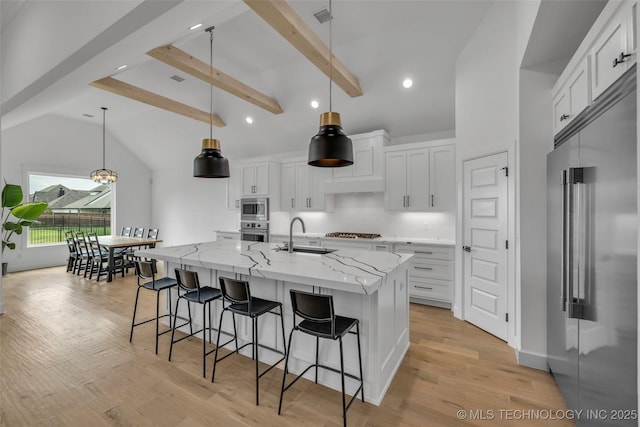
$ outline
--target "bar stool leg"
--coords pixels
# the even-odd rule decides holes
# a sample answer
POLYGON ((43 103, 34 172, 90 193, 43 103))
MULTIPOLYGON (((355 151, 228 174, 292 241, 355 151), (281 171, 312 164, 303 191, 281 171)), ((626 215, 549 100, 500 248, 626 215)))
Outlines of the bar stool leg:
MULTIPOLYGON (((219 344, 221 333, 219 332, 217 336, 216 342, 216 346, 215 350, 213 367, 212 378, 211 382, 213 383, 214 382, 217 363, 218 357, 219 344)), ((223 306, 223 310, 221 312, 220 316, 219 327, 220 331, 222 330, 223 318, 225 311, 226 311, 223 306)), ((235 333, 235 318, 234 320, 234 335, 235 333)), ((236 346, 237 348, 237 343, 236 346)))
POLYGON ((207 311, 206 307, 208 303, 205 303, 203 307, 202 308, 202 327, 203 359, 203 378, 206 378, 206 346, 207 342, 206 337, 206 315, 207 311))
POLYGON ((138 299, 139 297, 140 288, 139 286, 136 293, 136 297, 134 305, 134 309, 132 318, 132 322, 130 334, 130 342, 132 342, 132 339, 135 321, 136 314, 137 308, 138 299))
POLYGON ((343 420, 343 426, 346 427, 347 425, 346 416, 346 410, 345 387, 344 363, 343 348, 342 337, 339 337, 340 359, 341 382, 342 390, 342 398, 343 420))
POLYGON ((319 337, 316 337, 316 349, 315 368, 315 382, 317 385, 318 381, 318 374, 319 354, 319 337))
POLYGON ((258 328, 258 317, 253 317, 253 330, 254 346, 253 344, 254 350, 255 361, 256 389, 256 405, 259 405, 259 371, 258 348, 258 336, 257 332, 258 328))
MULTIPOLYGON (((177 298, 174 315, 174 320, 172 330, 171 339, 170 350, 168 358, 169 361, 171 361, 172 354, 172 350, 174 342, 175 329, 177 324, 177 317, 180 299, 179 297, 177 298)), ((191 318, 190 313, 189 311, 189 318, 191 318)))
POLYGON ((290 348, 292 343, 292 339, 295 328, 293 328, 290 333, 289 340, 287 347, 286 355, 285 360, 285 365, 283 375, 283 379, 281 388, 280 399, 278 410, 278 415, 282 414, 281 413, 282 403, 283 399, 283 395, 285 388, 286 378, 288 371, 288 362, 290 354, 290 348))
POLYGON ((360 322, 356 323, 356 332, 358 348, 359 366, 360 371, 361 391, 361 397, 363 403, 364 401, 364 384, 363 375, 362 364, 361 349, 360 340, 359 327, 359 323, 360 322))
POLYGON ((158 352, 158 348, 159 330, 159 307, 160 303, 159 301, 160 297, 160 293, 158 290, 156 293, 156 319, 155 324, 156 328, 155 345, 155 353, 157 356, 158 352))

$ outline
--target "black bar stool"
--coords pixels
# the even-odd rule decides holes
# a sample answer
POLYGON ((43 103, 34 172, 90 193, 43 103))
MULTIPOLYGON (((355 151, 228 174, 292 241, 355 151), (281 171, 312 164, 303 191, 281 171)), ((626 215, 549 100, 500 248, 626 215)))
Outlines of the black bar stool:
POLYGON ((212 383, 214 381, 217 363, 232 355, 237 353, 246 346, 252 345, 252 358, 255 362, 256 400, 256 405, 259 405, 259 379, 284 359, 285 354, 284 352, 259 343, 258 336, 258 319, 262 314, 270 313, 280 317, 282 331, 283 347, 286 346, 282 312, 282 305, 280 302, 261 299, 251 296, 249 284, 247 281, 242 281, 220 277, 220 285, 223 297, 223 309, 220 316, 220 328, 225 311, 231 311, 233 318, 234 336, 228 341, 221 346, 223 347, 235 340, 236 350, 218 359, 218 354, 220 333, 217 338, 212 377, 212 383), (238 349, 237 335, 235 317, 236 314, 252 318, 252 342, 244 344, 238 349), (266 348, 284 356, 260 374, 259 372, 258 347, 266 348), (225 307, 225 301, 229 304, 225 307), (274 311, 277 307, 279 311, 274 311))
POLYGON ((359 320, 351 318, 335 315, 332 295, 323 295, 293 290, 290 290, 293 313, 293 328, 290 334, 279 404, 278 414, 281 413, 283 394, 287 390, 310 369, 315 367, 315 379, 316 385, 318 380, 318 367, 326 369, 341 374, 343 421, 345 427, 347 423, 346 413, 360 391, 362 401, 364 402, 363 376, 359 328, 359 320), (316 337, 316 363, 309 366, 290 383, 285 386, 292 339, 294 331, 300 331, 316 337), (360 377, 344 372, 344 360, 342 338, 348 333, 355 334, 357 338, 360 377), (319 364, 318 357, 319 338, 338 340, 340 349, 340 370, 327 366, 319 364), (359 381, 359 386, 347 404, 345 394, 345 376, 359 381), (301 317, 302 321, 297 324, 297 316, 301 317), (354 326, 356 331, 351 331, 354 326))
POLYGON ((197 272, 175 268, 175 275, 179 289, 179 293, 175 308, 169 356, 168 360, 171 360, 173 344, 188 338, 202 331, 203 353, 203 377, 206 377, 206 356, 212 353, 214 350, 206 351, 206 345, 205 333, 208 328, 209 334, 209 341, 211 344, 211 330, 219 330, 212 327, 211 316, 211 302, 221 297, 222 295, 219 289, 207 286, 201 286, 199 280, 197 272), (178 312, 179 303, 181 299, 186 300, 188 309, 189 321, 177 327, 181 327, 189 324, 191 333, 177 340, 174 339, 178 312), (190 302, 203 304, 202 329, 193 332, 192 320, 190 306, 190 302), (207 311, 209 319, 209 327, 207 327, 206 318, 207 311))
MULTIPOLYGON (((149 261, 136 260, 134 265, 136 270, 138 287, 134 307, 130 335, 130 342, 132 342, 133 332, 135 327, 142 325, 155 320, 156 331, 155 344, 155 353, 158 354, 158 340, 159 336, 171 331, 171 314, 170 312, 161 316, 159 314, 159 302, 160 292, 171 288, 177 286, 177 280, 168 277, 164 277, 159 279, 155 279, 155 271, 153 268, 153 263, 149 261), (156 292, 156 317, 152 318, 136 323, 136 314, 139 295, 141 288, 156 292), (159 332, 159 319, 169 316, 169 322, 170 328, 162 332, 159 332)), ((168 291, 169 305, 169 310, 171 307, 171 293, 168 291)))

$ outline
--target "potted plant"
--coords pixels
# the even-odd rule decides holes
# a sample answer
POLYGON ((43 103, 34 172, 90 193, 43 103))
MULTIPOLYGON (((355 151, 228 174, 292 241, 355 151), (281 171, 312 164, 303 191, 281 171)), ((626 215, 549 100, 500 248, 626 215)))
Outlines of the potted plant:
MULTIPOLYGON (((23 192, 21 186, 13 184, 7 184, 6 181, 2 192, 2 211, 0 215, 2 220, 2 255, 4 255, 4 248, 15 249, 16 244, 10 240, 14 234, 19 235, 23 233, 23 228, 38 222, 37 220, 45 211, 48 207, 47 202, 34 202, 22 203, 23 197, 23 192)), ((2 261, 2 275, 6 274, 7 263, 2 261)))

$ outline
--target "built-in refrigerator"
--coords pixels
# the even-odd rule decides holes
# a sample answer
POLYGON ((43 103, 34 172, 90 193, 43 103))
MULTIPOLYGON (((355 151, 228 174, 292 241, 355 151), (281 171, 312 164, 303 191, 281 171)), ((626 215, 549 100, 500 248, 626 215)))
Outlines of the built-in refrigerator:
POLYGON ((579 426, 606 425, 638 425, 637 402, 637 168, 636 146, 637 142, 636 70, 634 66, 555 138, 555 148, 547 157, 548 213, 547 236, 547 338, 548 366, 579 426))

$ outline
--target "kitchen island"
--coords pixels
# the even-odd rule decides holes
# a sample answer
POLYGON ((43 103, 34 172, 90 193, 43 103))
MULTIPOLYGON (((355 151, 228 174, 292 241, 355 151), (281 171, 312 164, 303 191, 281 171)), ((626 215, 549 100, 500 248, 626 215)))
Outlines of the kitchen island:
MULTIPOLYGON (((277 244, 224 240, 218 241, 135 251, 136 255, 165 261, 165 272, 173 278, 175 268, 186 268, 198 272, 201 284, 218 287, 218 277, 228 277, 250 281, 252 296, 283 302, 285 329, 287 336, 292 327, 293 318, 289 290, 293 289, 333 295, 336 313, 360 319, 364 380, 365 400, 376 405, 380 404, 409 346, 409 302, 407 284, 409 261, 412 255, 354 249, 336 251, 324 254, 280 251, 277 244)), ((315 360, 315 338, 300 333, 295 335, 290 358, 290 372, 298 373, 315 360)), ((266 345, 284 348, 275 316, 260 322, 260 341, 266 345)), ((319 355, 320 362, 335 367, 339 366, 338 343, 321 339, 319 355)), ((345 371, 357 373, 358 365, 355 338, 346 337, 345 342, 345 371)), ((340 375, 320 370, 317 382, 340 391, 340 375)), ((251 323, 245 319, 237 319, 239 344, 251 341, 251 323)), ((279 356, 267 350, 260 350, 260 361, 273 363, 279 356)), ((223 331, 232 332, 231 316, 227 316, 222 327, 223 331)), ((214 322, 218 321, 220 304, 213 306, 214 322)), ((347 393, 352 393, 356 386, 347 381, 347 393)), ((192 306, 193 320, 202 319, 202 313, 195 313, 192 306)), ((177 315, 186 318, 186 304, 183 309, 177 315)))

